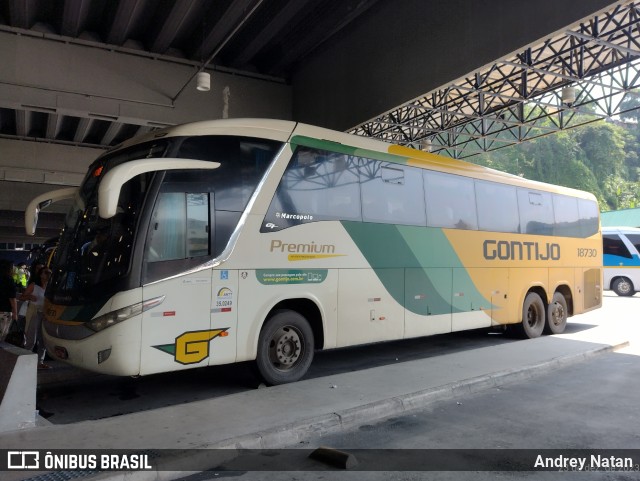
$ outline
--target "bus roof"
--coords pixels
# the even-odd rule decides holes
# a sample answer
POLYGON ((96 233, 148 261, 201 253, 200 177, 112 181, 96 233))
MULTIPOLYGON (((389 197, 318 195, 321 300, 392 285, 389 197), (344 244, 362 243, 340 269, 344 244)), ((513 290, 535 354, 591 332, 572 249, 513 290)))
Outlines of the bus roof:
POLYGON ((606 233, 623 233, 636 234, 640 234, 640 228, 625 226, 603 226, 601 229, 603 234, 606 233))
POLYGON ((132 145, 165 137, 209 135, 229 135, 265 138, 300 145, 304 145, 402 164, 470 177, 556 193, 560 193, 577 197, 595 200, 595 196, 584 191, 526 179, 518 176, 468 162, 385 142, 379 140, 286 120, 244 118, 240 119, 222 119, 196 122, 173 126, 130 139, 112 148, 109 153, 132 145))

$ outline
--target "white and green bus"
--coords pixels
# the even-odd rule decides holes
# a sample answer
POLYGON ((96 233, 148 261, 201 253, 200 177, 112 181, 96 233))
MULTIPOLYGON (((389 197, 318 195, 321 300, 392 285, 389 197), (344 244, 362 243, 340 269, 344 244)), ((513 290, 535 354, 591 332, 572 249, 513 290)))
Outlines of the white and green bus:
POLYGON ((26 212, 27 229, 33 229, 39 207, 52 200, 73 196, 74 204, 69 212, 52 265, 54 272, 46 292, 44 334, 48 351, 54 357, 86 369, 114 375, 138 375, 254 360, 267 384, 298 381, 309 368, 315 350, 438 334, 476 328, 505 327, 530 338, 563 331, 569 317, 601 306, 602 250, 598 207, 592 194, 532 181, 457 160, 365 138, 288 121, 238 119, 209 121, 168 128, 126 142, 102 154, 91 166, 79 189, 65 189, 38 198, 26 212))

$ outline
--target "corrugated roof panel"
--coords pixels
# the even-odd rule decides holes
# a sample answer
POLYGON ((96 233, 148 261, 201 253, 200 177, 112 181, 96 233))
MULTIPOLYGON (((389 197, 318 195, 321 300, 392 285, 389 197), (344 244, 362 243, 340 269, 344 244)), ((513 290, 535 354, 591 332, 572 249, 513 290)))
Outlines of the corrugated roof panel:
POLYGON ((601 223, 603 227, 619 226, 640 227, 640 208, 633 209, 626 209, 617 211, 601 212, 601 223))

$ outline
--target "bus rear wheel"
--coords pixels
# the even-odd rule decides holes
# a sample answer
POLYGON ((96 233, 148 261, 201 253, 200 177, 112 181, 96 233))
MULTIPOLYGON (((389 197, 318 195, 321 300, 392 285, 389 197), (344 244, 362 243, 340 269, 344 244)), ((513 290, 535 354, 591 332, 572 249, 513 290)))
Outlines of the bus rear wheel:
POLYGON ((544 332, 548 334, 560 334, 565 331, 568 317, 567 303, 565 298, 560 292, 555 292, 552 301, 548 306, 546 323, 545 325, 544 332))
POLYGON ((277 311, 267 322, 260 333, 256 363, 261 376, 268 385, 276 385, 298 381, 305 375, 312 361, 314 352, 314 341, 313 332, 307 320, 300 313, 290 310, 277 311))
POLYGON ((546 311, 544 303, 539 295, 534 292, 527 293, 527 295, 523 304, 523 315, 522 322, 519 326, 521 336, 525 338, 536 338, 540 336, 544 330, 546 319, 546 311))
POLYGON ((625 277, 619 277, 613 281, 611 286, 613 291, 619 296, 633 296, 635 293, 634 286, 631 280, 625 277))

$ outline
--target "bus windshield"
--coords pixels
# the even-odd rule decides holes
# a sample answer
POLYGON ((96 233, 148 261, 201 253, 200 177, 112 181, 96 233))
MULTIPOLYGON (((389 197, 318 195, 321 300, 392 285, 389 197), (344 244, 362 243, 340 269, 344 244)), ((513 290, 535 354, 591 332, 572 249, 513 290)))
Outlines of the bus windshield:
MULTIPOLYGON (((100 303, 120 290, 142 285, 141 269, 131 269, 135 265, 149 260, 147 255, 135 257, 136 245, 155 240, 151 234, 147 237, 148 222, 150 218, 157 222, 157 210, 165 204, 166 185, 176 185, 176 179, 186 174, 182 171, 159 171, 137 175, 122 186, 115 216, 105 220, 99 216, 98 192, 101 180, 110 169, 129 161, 148 158, 173 157, 219 162, 221 167, 212 172, 194 171, 200 180, 200 197, 211 197, 211 206, 225 210, 218 215, 213 208, 209 214, 204 213, 205 221, 213 223, 213 229, 206 228, 211 237, 211 244, 197 250, 203 263, 222 250, 215 246, 226 245, 233 229, 229 224, 238 220, 249 199, 282 143, 240 137, 198 136, 168 138, 140 144, 101 157, 92 164, 80 188, 80 192, 67 215, 53 263, 53 274, 47 289, 47 297, 54 303, 60 305, 83 305, 100 303), (213 236, 217 217, 227 220, 225 226, 218 228, 227 235, 213 236)), ((174 219, 170 231, 176 234, 176 225, 174 219)), ((195 196, 183 191, 188 201, 195 196)), ((194 248, 186 254, 194 256, 194 248)))
POLYGON ((160 141, 155 143, 138 145, 133 148, 102 157, 92 164, 80 188, 80 192, 67 214, 57 250, 53 262, 54 271, 48 289, 48 294, 55 303, 65 305, 87 303, 112 293, 103 291, 108 282, 123 276, 129 269, 136 226, 152 174, 138 176, 126 183, 121 190, 118 207, 118 213, 110 219, 101 219, 98 214, 98 186, 103 173, 109 169, 128 161, 148 157, 163 157, 169 148, 169 141, 160 141), (64 269, 55 268, 64 265, 64 269))

